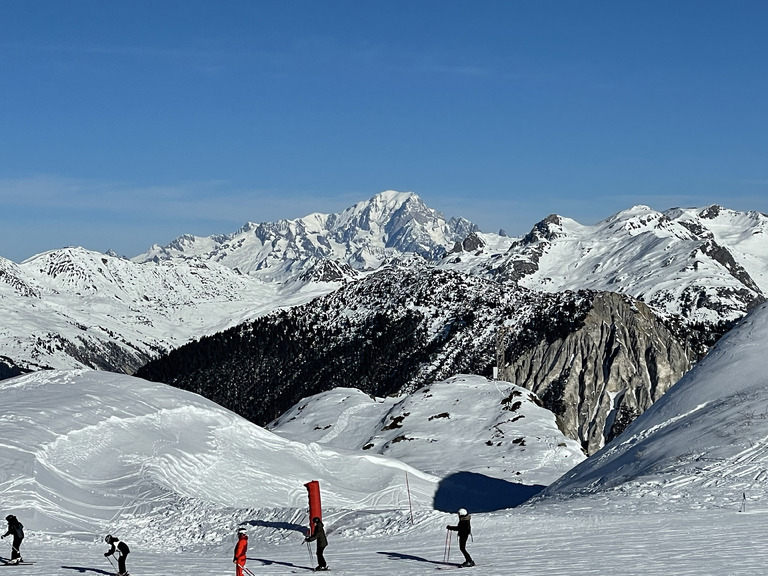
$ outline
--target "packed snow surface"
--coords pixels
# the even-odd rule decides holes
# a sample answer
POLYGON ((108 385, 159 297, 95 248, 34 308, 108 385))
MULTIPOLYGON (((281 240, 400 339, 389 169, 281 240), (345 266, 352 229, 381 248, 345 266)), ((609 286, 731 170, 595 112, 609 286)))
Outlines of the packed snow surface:
MULTIPOLYGON (((127 566, 134 575, 157 576, 179 573, 214 576, 233 572, 232 555, 236 527, 249 528, 248 566, 256 575, 306 573, 316 563, 301 538, 307 520, 304 481, 320 481, 329 545, 326 554, 332 572, 380 576, 430 574, 444 566, 449 542, 451 564, 459 560, 457 545, 444 528, 457 520, 450 507, 434 509, 446 479, 408 467, 405 452, 398 459, 320 443, 291 440, 255 426, 197 396, 130 377, 96 372, 39 372, 0 382, 3 408, 0 418, 0 509, 16 515, 26 526, 23 556, 36 564, 12 569, 32 575, 113 573, 102 538, 109 531, 132 546, 127 566)), ((473 513, 473 538, 468 547, 477 563, 473 573, 488 575, 733 575, 763 575, 768 561, 768 494, 765 471, 768 455, 768 403, 765 359, 768 355, 768 306, 764 305, 752 312, 708 357, 612 444, 582 463, 538 497, 516 508, 473 513)), ((450 462, 455 446, 435 459, 450 462)), ((10 555, 9 539, 0 544, 3 557, 10 555)), ((498 496, 495 488, 487 493, 489 502, 498 496)))

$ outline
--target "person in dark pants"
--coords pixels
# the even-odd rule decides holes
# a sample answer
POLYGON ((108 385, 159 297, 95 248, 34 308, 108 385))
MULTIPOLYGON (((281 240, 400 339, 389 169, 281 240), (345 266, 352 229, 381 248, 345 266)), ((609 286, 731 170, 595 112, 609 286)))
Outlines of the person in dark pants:
POLYGON ((128 545, 124 542, 120 541, 117 537, 108 534, 105 538, 105 542, 111 546, 110 550, 104 553, 105 558, 115 554, 116 550, 119 553, 118 558, 118 576, 129 576, 126 569, 126 560, 127 556, 130 552, 128 545))
POLYGON ((5 518, 8 524, 8 531, 0 538, 4 538, 7 536, 12 536, 13 538, 11 557, 9 564, 17 564, 24 561, 21 556, 20 549, 24 537, 23 526, 14 515, 9 515, 5 518))
POLYGON ((305 542, 317 541, 317 552, 318 565, 313 571, 319 571, 328 570, 328 566, 323 554, 324 550, 327 546, 327 538, 324 530, 324 526, 319 516, 312 519, 313 525, 313 529, 311 535, 305 538, 305 542))
POLYGON ((475 566, 475 563, 466 549, 466 543, 471 533, 471 526, 470 522, 471 518, 466 509, 458 509, 459 521, 457 526, 448 525, 446 529, 453 531, 458 531, 459 547, 466 561, 460 566, 465 567, 475 566))

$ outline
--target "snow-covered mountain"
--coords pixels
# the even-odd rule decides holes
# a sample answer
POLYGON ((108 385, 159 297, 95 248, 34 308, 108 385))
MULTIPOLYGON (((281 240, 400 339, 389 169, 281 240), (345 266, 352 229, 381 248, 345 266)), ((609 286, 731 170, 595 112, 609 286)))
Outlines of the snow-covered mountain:
POLYGON ((733 499, 734 495, 764 502, 768 497, 768 379, 764 361, 768 353, 768 304, 763 304, 752 312, 715 345, 713 350, 615 440, 550 487, 547 492, 554 498, 619 491, 645 497, 652 495, 664 499, 688 499, 697 505, 733 499))
POLYGON ((391 261, 416 256, 440 267, 504 282, 511 280, 538 291, 593 289, 625 293, 642 300, 672 322, 711 323, 717 335, 764 298, 768 290, 767 219, 763 214, 737 212, 714 206, 706 209, 675 209, 660 213, 643 206, 622 212, 594 226, 585 226, 555 215, 536 225, 526 237, 516 239, 480 233, 473 224, 460 218, 445 219, 414 194, 387 191, 336 214, 315 214, 295 220, 246 225, 238 232, 204 238, 185 235, 165 247, 153 246, 148 252, 131 260, 72 247, 40 254, 18 265, 0 257, 0 311, 5 321, 0 329, 0 376, 43 367, 61 368, 88 367, 131 372, 151 358, 200 336, 217 332, 275 309, 306 302, 391 261))
POLYGON ((645 305, 626 296, 587 291, 556 294, 535 292, 516 286, 433 267, 417 262, 387 266, 307 304, 266 316, 188 344, 142 367, 136 375, 202 394, 258 424, 265 425, 304 397, 338 387, 355 386, 374 396, 406 393, 459 373, 493 376, 495 365, 516 384, 534 390, 557 418, 560 429, 590 452, 597 450, 663 393, 690 367, 691 359, 684 346, 645 305))
POLYGON ((133 258, 135 262, 193 258, 213 261, 264 279, 283 281, 287 278, 311 275, 313 269, 326 260, 342 264, 335 279, 355 275, 355 270, 374 270, 389 260, 399 258, 406 254, 417 254, 429 260, 441 255, 478 228, 464 218, 446 218, 429 207, 416 194, 386 191, 336 214, 313 214, 293 220, 282 220, 272 223, 248 223, 235 233, 205 237, 183 236, 164 246, 153 245, 145 254, 133 258))
POLYGON ((16 373, 44 368, 64 369, 85 367, 132 373, 150 359, 203 335, 217 332, 279 307, 302 303, 332 288, 323 282, 286 290, 212 262, 189 259, 179 262, 154 262, 138 264, 123 258, 77 248, 65 248, 38 255, 19 264, 0 258, 0 308, 4 317, 0 329, 0 367, 15 368, 16 373))
POLYGON ((155 246, 146 254, 132 260, 77 248, 66 248, 37 255, 18 265, 0 257, 0 310, 5 320, 0 329, 0 377, 35 369, 88 367, 132 373, 150 359, 195 338, 218 332, 275 309, 293 306, 330 291, 387 260, 413 256, 426 259, 442 253, 477 228, 464 219, 445 219, 411 193, 383 192, 338 214, 314 214, 298 220, 247 225, 235 234, 206 237, 183 236, 164 248, 155 246))
POLYGON ((659 212, 645 206, 634 206, 594 225, 586 226, 564 217, 553 215, 540 222, 522 239, 506 239, 500 243, 497 236, 484 243, 481 234, 473 249, 448 255, 443 261, 446 266, 499 279, 510 279, 531 289, 555 292, 584 289, 626 293, 643 301, 659 313, 671 318, 681 317, 686 323, 715 325, 736 321, 768 296, 768 215, 756 212, 739 212, 715 206, 702 209, 675 209, 659 212))

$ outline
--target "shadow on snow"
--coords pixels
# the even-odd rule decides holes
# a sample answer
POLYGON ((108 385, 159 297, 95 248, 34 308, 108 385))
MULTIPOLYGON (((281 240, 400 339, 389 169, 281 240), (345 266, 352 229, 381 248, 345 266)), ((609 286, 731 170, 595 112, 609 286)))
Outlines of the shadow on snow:
POLYGON ((314 571, 313 568, 294 564, 289 562, 284 562, 258 558, 254 558, 248 557, 247 560, 250 560, 260 562, 265 566, 270 565, 275 565, 284 566, 292 568, 314 571))
POLYGON ((409 560, 428 563, 433 564, 444 566, 445 565, 451 566, 455 566, 457 564, 448 562, 431 560, 417 556, 408 554, 404 554, 395 552, 377 552, 377 554, 385 555, 389 557, 389 559, 396 560, 409 560))
POLYGON ((522 504, 543 490, 546 486, 540 485, 526 485, 489 477, 481 474, 470 472, 458 472, 445 478, 440 482, 434 497, 434 508, 440 511, 454 513, 460 508, 465 508, 472 513, 481 513, 513 508, 522 504))
POLYGON ((241 525, 246 525, 264 527, 282 530, 288 530, 300 532, 303 536, 308 530, 307 526, 285 522, 276 522, 253 520, 242 522, 241 525))
POLYGON ((92 572, 97 574, 101 574, 110 576, 114 576, 114 571, 110 572, 105 570, 93 568, 80 567, 68 566, 62 566, 61 568, 66 570, 70 570, 77 571, 81 573, 92 572))

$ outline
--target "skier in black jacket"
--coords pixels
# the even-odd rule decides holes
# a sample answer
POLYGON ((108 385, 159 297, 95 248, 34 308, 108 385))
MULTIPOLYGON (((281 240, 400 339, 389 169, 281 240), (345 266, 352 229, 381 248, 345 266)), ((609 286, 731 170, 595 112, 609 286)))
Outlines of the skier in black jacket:
POLYGON ((459 544, 460 550, 464 556, 465 562, 460 566, 465 567, 475 566, 475 563, 466 549, 466 542, 471 533, 471 525, 470 523, 471 517, 465 508, 458 509, 459 521, 457 526, 448 525, 446 529, 458 532, 459 544))
POLYGON ((313 571, 321 571, 328 570, 328 566, 324 557, 323 551, 328 546, 327 538, 324 529, 324 525, 319 517, 315 517, 313 520, 313 528, 311 536, 305 537, 305 542, 317 541, 317 549, 316 553, 318 561, 318 565, 313 571))
POLYGON ((111 546, 110 550, 104 553, 104 556, 107 557, 114 554, 116 550, 119 554, 118 559, 118 576, 129 576, 126 569, 126 556, 130 553, 130 549, 125 542, 121 541, 116 537, 108 534, 105 538, 105 542, 111 546))
POLYGON ((20 551, 20 548, 24 537, 23 526, 14 515, 9 515, 5 518, 8 524, 8 529, 6 533, 0 537, 0 538, 4 538, 7 536, 12 536, 13 538, 11 557, 9 564, 17 564, 23 561, 20 551))

